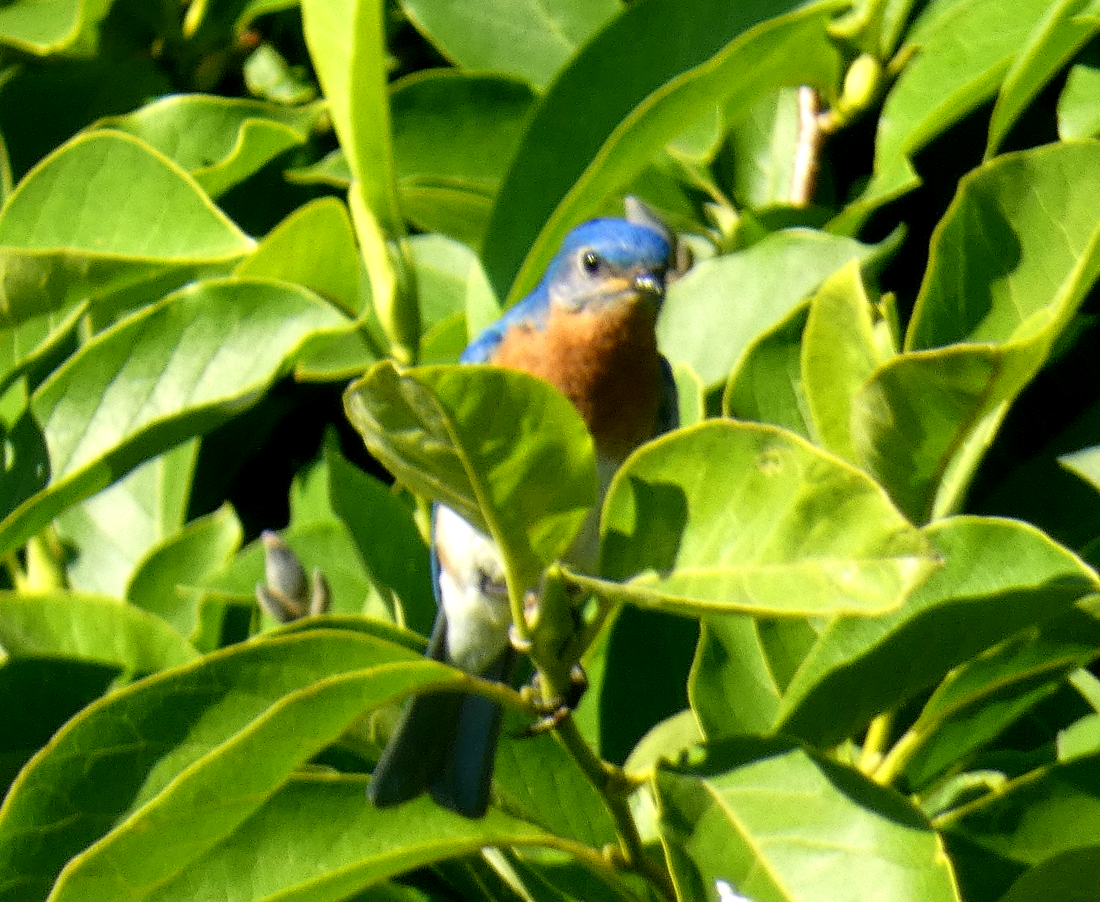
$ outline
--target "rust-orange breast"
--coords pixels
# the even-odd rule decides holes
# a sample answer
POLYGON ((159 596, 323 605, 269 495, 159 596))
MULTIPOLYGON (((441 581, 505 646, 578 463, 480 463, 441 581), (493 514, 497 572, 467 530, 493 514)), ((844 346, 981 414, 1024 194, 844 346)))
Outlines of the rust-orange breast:
POLYGON ((660 402, 662 377, 654 330, 656 313, 653 305, 644 299, 611 302, 602 309, 567 312, 552 308, 544 327, 518 326, 506 333, 493 359, 497 364, 536 375, 552 383, 569 398, 584 418, 602 455, 618 462, 625 458, 635 447, 652 437, 660 402))

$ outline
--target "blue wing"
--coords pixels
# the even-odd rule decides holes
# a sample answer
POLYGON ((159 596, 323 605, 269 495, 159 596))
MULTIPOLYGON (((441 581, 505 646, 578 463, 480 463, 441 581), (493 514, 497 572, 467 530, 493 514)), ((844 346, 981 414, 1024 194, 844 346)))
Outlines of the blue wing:
POLYGON ((469 344, 460 357, 460 363, 491 363, 499 346, 510 329, 519 326, 534 328, 542 328, 545 324, 548 312, 549 301, 545 286, 541 285, 530 294, 503 314, 498 320, 484 330, 469 344))

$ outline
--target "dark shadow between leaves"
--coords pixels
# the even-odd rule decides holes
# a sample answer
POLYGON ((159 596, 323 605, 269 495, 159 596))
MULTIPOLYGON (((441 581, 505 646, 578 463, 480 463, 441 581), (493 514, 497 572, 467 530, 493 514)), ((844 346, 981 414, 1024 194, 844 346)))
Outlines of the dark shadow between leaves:
POLYGON ((48 451, 42 430, 30 411, 24 411, 11 429, 1 436, 0 453, 0 518, 7 517, 21 504, 48 485, 51 473, 48 451))

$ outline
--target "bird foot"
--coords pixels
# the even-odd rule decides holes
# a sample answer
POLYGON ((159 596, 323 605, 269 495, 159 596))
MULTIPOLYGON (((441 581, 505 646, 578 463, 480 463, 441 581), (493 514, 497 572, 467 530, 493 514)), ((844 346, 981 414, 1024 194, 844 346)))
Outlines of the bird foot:
POLYGON ((524 687, 523 694, 528 695, 541 717, 530 726, 513 734, 517 738, 525 738, 551 731, 559 726, 564 719, 576 708, 588 687, 589 683, 586 673, 580 664, 574 664, 570 671, 569 686, 565 694, 548 700, 542 696, 540 686, 541 681, 537 673, 530 686, 524 687))

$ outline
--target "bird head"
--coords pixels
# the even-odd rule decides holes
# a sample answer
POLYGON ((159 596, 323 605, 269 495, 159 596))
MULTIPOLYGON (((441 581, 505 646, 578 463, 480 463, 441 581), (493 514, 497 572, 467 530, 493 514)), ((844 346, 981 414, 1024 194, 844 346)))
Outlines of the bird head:
POLYGON ((570 312, 593 311, 621 302, 647 302, 658 308, 664 296, 665 278, 672 263, 673 250, 667 237, 653 227, 620 219, 596 219, 574 228, 567 236, 547 271, 543 282, 550 305, 570 312))

